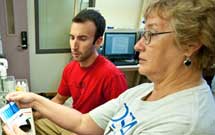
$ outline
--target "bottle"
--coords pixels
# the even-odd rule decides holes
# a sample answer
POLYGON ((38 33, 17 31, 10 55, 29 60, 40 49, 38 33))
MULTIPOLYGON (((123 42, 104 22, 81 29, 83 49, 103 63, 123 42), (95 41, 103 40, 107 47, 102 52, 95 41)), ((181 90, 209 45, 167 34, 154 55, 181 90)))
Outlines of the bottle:
POLYGON ((16 85, 16 91, 23 91, 23 89, 19 80, 16 85))
POLYGON ((27 84, 23 81, 21 82, 21 86, 24 92, 25 91, 27 90, 27 84))

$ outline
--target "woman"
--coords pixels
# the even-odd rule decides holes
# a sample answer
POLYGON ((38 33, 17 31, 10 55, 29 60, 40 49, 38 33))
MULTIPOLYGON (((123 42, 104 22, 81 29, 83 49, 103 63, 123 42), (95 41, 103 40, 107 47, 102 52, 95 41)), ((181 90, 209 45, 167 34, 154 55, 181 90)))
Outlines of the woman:
MULTIPOLYGON (((22 93, 18 92, 9 94, 6 98, 11 101, 17 101, 20 105, 34 108, 46 117, 61 126, 78 134, 95 135, 99 135, 103 134, 108 135, 116 134, 125 135, 147 135, 151 134, 174 135, 180 135, 184 134, 193 135, 211 135, 215 134, 215 130, 214 126, 215 122, 215 104, 209 87, 202 76, 202 70, 209 67, 214 61, 215 47, 215 13, 215 0, 155 0, 149 6, 146 11, 145 16, 146 21, 145 28, 141 38, 135 46, 135 50, 139 52, 139 73, 148 77, 153 82, 139 85, 129 90, 122 94, 116 99, 110 101, 87 114, 83 114, 73 109, 69 109, 54 103, 44 98, 32 93, 22 93)), ((6 128, 7 134, 10 134, 6 128)))

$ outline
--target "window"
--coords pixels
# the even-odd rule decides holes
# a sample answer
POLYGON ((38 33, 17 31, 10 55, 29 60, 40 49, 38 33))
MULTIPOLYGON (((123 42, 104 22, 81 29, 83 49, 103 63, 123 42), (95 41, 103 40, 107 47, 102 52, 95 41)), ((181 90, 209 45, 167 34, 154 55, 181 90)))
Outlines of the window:
POLYGON ((61 53, 70 52, 69 41, 69 36, 70 27, 74 13, 74 0, 35 0, 35 15, 36 35, 36 53, 61 53))
POLYGON ((15 34, 15 30, 14 15, 14 8, 13 10, 14 5, 13 0, 6 0, 6 8, 7 18, 6 16, 7 20, 7 31, 9 35, 11 34, 15 34))
POLYGON ((89 6, 95 6, 95 0, 43 0, 35 0, 35 17, 36 39, 36 53, 40 54, 43 53, 63 53, 70 52, 69 38, 70 26, 73 18, 76 12, 80 10, 89 6))

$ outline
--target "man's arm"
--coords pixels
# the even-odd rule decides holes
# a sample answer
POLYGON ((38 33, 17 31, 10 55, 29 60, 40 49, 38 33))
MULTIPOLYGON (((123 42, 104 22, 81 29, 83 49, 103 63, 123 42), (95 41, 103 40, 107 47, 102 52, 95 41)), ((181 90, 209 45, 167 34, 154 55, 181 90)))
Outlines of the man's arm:
POLYGON ((59 104, 64 104, 65 102, 69 97, 63 96, 58 93, 54 96, 56 97, 54 97, 50 100, 52 101, 59 104))

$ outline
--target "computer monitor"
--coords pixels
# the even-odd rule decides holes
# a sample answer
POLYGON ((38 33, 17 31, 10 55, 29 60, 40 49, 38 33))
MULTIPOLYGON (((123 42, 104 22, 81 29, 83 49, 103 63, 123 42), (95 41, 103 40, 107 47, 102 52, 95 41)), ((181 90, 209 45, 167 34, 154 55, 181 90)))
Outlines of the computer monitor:
POLYGON ((104 56, 113 61, 118 60, 125 60, 134 59, 135 53, 134 48, 134 44, 135 46, 137 36, 137 32, 105 32, 104 42, 103 47, 103 52, 104 56))

